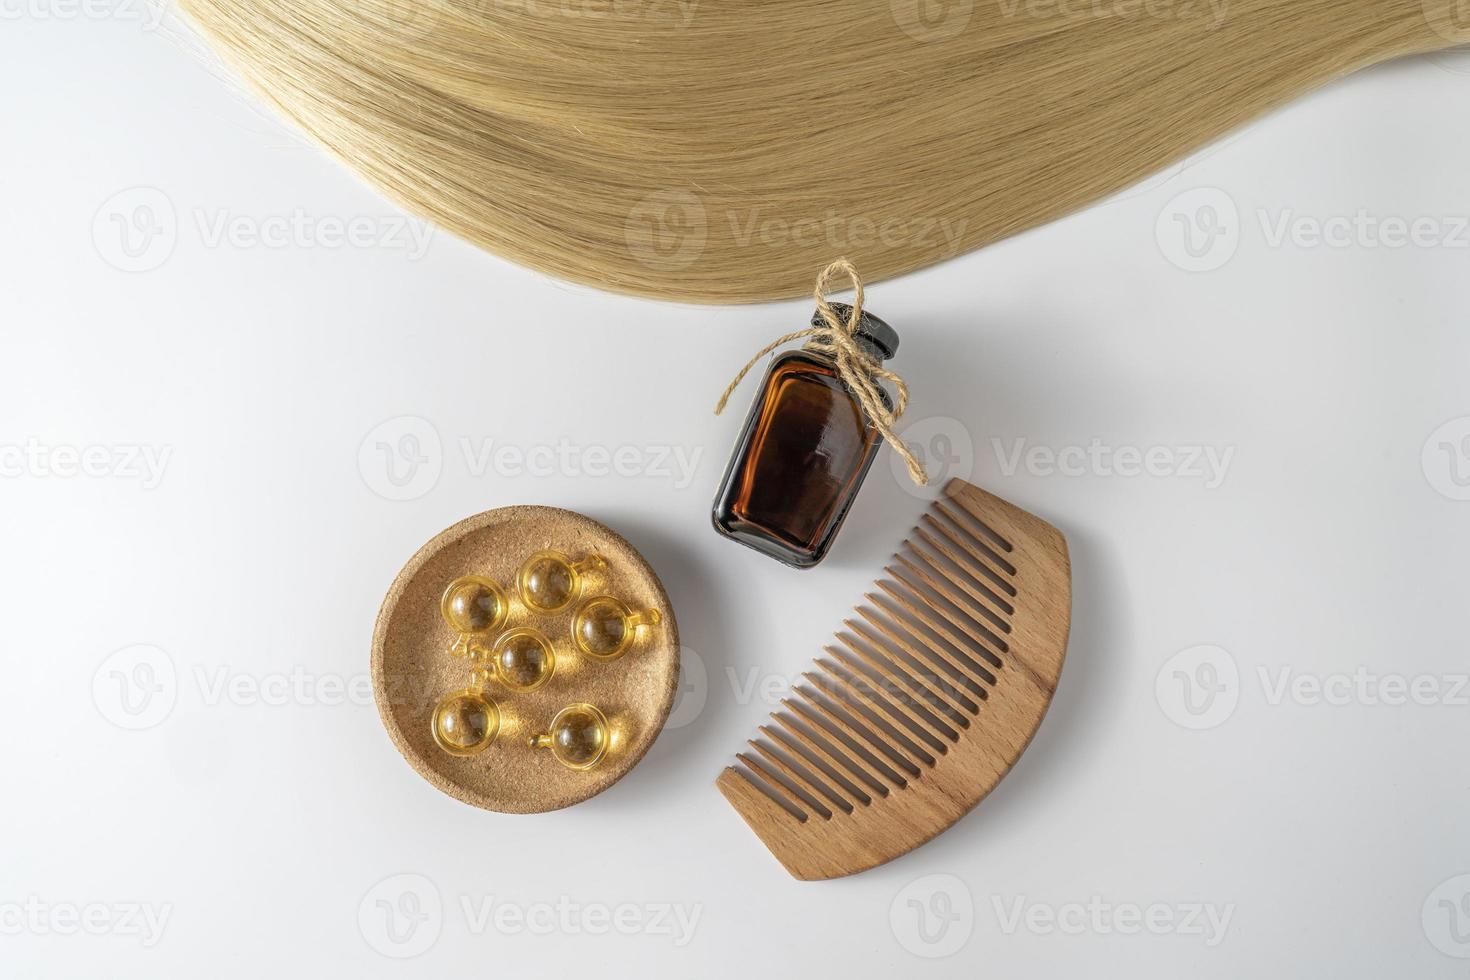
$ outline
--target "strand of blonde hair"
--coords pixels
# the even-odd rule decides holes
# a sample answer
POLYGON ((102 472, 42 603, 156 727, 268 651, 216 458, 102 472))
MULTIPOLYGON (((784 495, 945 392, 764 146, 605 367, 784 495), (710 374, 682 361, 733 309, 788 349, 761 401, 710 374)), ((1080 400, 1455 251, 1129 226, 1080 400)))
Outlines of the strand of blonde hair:
POLYGON ((810 288, 809 272, 840 252, 857 263, 870 283, 946 260, 1115 194, 1277 107, 1350 71, 1397 56, 1470 42, 1470 23, 1454 14, 1457 0, 1161 0, 1159 4, 900 0, 647 0, 180 0, 179 6, 241 77, 319 143, 408 210, 477 245, 545 273, 606 289, 668 299, 730 303, 796 297, 810 288))

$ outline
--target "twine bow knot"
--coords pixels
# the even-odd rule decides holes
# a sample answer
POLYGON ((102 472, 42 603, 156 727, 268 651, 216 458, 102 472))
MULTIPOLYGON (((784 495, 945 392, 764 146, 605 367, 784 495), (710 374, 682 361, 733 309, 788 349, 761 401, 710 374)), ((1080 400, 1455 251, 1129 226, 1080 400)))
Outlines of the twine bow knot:
POLYGON ((715 407, 715 414, 721 414, 734 391, 752 367, 778 347, 795 340, 806 338, 805 348, 831 356, 841 379, 857 398, 869 422, 887 440, 906 462, 910 476, 917 485, 927 485, 928 477, 921 462, 892 429, 907 407, 908 387, 900 376, 884 368, 881 362, 859 343, 857 333, 862 314, 863 285, 853 265, 841 257, 822 270, 815 283, 814 296, 823 324, 781 336, 755 354, 728 385, 715 407), (846 321, 841 319, 826 296, 830 279, 840 273, 845 273, 852 283, 855 295, 846 321), (890 381, 896 393, 895 406, 890 409, 884 400, 880 380, 890 381))

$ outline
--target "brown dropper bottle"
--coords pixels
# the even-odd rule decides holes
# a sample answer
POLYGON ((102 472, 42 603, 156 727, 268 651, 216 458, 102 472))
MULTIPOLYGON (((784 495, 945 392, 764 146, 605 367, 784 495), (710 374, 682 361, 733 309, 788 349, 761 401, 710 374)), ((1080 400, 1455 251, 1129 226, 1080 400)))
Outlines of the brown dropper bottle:
MULTIPOLYGON (((860 402, 840 377, 834 358, 823 352, 800 347, 777 356, 769 368, 745 422, 713 506, 713 524, 720 533, 796 568, 810 568, 824 559, 881 444, 882 436, 868 419, 860 402)), ((854 336, 859 346, 880 361, 891 359, 898 350, 899 336, 885 321, 863 310, 854 336)), ((851 316, 851 306, 831 303, 839 321, 851 316)), ((812 317, 812 327, 825 326, 820 311, 812 317)), ((888 394, 878 387, 886 408, 892 407, 888 394)))

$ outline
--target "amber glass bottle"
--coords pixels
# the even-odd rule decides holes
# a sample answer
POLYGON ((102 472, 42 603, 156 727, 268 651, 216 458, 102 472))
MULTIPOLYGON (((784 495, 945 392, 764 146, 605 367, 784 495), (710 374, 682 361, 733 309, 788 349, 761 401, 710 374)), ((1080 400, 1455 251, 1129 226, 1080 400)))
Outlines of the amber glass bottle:
MULTIPOLYGON (((713 524, 719 532, 796 568, 815 566, 827 554, 883 439, 869 422, 859 401, 842 381, 831 356, 798 348, 775 358, 754 401, 731 458, 713 507, 713 524)), ((886 322, 863 311, 856 334, 859 344, 881 361, 896 354, 899 336, 886 322)), ((840 319, 850 316, 850 307, 833 302, 832 307, 840 319)), ((813 326, 824 326, 819 314, 813 316, 813 326)))

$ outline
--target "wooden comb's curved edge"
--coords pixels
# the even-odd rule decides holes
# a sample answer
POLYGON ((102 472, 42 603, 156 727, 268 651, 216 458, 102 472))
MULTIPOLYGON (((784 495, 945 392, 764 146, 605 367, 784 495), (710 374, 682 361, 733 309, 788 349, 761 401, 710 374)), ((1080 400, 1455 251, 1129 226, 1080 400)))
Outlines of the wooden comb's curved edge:
POLYGON ((717 788, 760 841, 793 878, 805 881, 828 880, 850 875, 884 864, 910 851, 950 827, 956 817, 937 819, 931 810, 913 810, 908 814, 919 822, 912 825, 898 813, 885 817, 885 832, 860 835, 843 834, 836 840, 821 838, 824 831, 838 831, 847 826, 848 816, 834 815, 829 821, 810 813, 803 823, 752 783, 751 779, 734 767, 726 767, 716 781, 717 788))
POLYGON ((1070 552, 1063 532, 1038 516, 957 477, 945 485, 945 497, 962 505, 971 516, 978 517, 1006 538, 1012 549, 1006 554, 1017 567, 1025 597, 1021 607, 1027 614, 1013 626, 1025 641, 1013 643, 1020 660, 1042 686, 1053 692, 1058 684, 1069 641, 1072 598, 1070 552))
POLYGON ((786 871, 798 880, 826 880, 855 874, 889 862, 925 844, 955 824, 984 800, 1014 767, 1038 730, 1051 704, 1053 691, 1035 683, 1028 674, 1017 674, 1006 697, 990 699, 974 719, 964 739, 975 740, 975 749, 955 748, 905 788, 895 788, 885 797, 851 815, 835 814, 828 820, 804 807, 792 795, 770 788, 806 817, 800 820, 737 768, 727 767, 715 782, 721 793, 786 871))
POLYGON ((835 814, 827 820, 805 808, 788 793, 770 789, 806 815, 800 820, 737 768, 727 767, 716 780, 717 787, 759 840, 793 878, 806 881, 834 879, 866 871, 907 854, 949 829, 986 798, 1012 769, 1038 729, 1052 698, 1050 692, 1018 679, 1029 687, 1026 695, 990 702, 973 721, 966 738, 985 739, 986 750, 954 750, 903 789, 898 789, 854 815, 835 814))
MULTIPOLYGON (((1005 769, 1008 773, 1033 739, 1050 708, 1066 657, 1070 634, 1072 591, 1070 552, 1063 532, 1037 515, 961 479, 953 478, 945 486, 946 497, 967 502, 972 513, 979 511, 987 521, 992 521, 1012 545, 1011 557, 1024 581, 1017 587, 1025 592, 1018 600, 1010 658, 1012 666, 1019 666, 1045 695, 1034 716, 1019 732, 1023 735, 1015 747, 1015 754, 1005 769)), ((999 778, 973 801, 971 809, 999 784, 999 778)))

